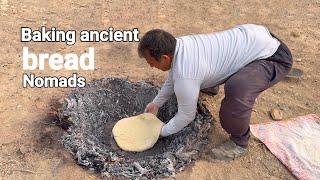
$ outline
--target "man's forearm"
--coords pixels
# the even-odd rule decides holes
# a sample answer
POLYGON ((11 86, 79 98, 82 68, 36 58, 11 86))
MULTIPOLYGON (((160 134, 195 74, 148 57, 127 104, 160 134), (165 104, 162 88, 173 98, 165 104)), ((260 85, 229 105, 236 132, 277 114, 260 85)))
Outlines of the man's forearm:
POLYGON ((199 94, 200 86, 200 80, 188 79, 180 79, 175 82, 174 90, 177 97, 178 105, 178 111, 176 115, 163 127, 161 132, 161 136, 167 136, 178 132, 189 124, 195 117, 197 109, 197 103, 199 94))
POLYGON ((168 99, 174 92, 172 91, 173 92, 168 91, 164 92, 160 91, 156 97, 154 98, 153 103, 154 103, 158 106, 161 107, 168 99))
POLYGON ((161 106, 165 103, 174 92, 174 86, 172 81, 172 77, 170 73, 168 78, 163 85, 157 96, 154 98, 153 103, 154 103, 160 107, 161 106))
POLYGON ((163 127, 161 131, 161 136, 165 137, 176 133, 183 129, 185 127, 189 124, 191 123, 194 118, 196 113, 194 112, 192 112, 188 114, 182 114, 177 113, 177 115, 173 118, 165 125, 163 127))

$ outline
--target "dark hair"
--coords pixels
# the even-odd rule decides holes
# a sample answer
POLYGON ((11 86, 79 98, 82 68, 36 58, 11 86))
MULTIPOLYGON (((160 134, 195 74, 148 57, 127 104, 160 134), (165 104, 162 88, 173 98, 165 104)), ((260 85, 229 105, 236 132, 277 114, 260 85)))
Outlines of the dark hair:
POLYGON ((167 32, 163 30, 159 29, 155 29, 148 31, 142 38, 138 46, 138 53, 140 57, 144 57, 144 50, 148 50, 152 58, 153 57, 159 61, 161 56, 164 55, 174 55, 175 48, 176 44, 176 40, 174 36, 167 32))

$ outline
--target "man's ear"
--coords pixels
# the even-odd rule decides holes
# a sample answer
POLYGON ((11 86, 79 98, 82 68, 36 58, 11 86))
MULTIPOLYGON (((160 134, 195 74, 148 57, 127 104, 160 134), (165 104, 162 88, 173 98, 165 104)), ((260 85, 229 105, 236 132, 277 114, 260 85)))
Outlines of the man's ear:
POLYGON ((173 58, 169 55, 161 55, 160 60, 168 63, 171 63, 172 59, 173 58))

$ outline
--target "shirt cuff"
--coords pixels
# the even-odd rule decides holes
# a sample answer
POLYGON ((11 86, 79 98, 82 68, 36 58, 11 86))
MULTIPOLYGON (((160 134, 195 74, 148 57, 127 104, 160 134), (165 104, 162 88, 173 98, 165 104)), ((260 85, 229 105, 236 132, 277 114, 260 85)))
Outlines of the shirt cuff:
POLYGON ((162 127, 160 135, 163 137, 165 137, 176 133, 180 131, 182 129, 179 129, 175 126, 174 121, 172 118, 169 122, 162 127))
POLYGON ((160 136, 165 137, 170 135, 167 131, 165 127, 165 125, 164 125, 161 130, 160 135, 160 136))
POLYGON ((159 107, 161 107, 165 102, 162 101, 164 100, 159 99, 157 95, 153 100, 152 103, 154 103, 159 107))

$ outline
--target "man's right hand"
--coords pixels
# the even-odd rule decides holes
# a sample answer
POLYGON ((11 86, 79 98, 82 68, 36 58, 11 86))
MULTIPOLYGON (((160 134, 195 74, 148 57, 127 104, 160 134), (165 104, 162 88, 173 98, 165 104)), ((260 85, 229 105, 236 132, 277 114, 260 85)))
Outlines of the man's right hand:
POLYGON ((147 113, 151 113, 155 115, 157 115, 159 108, 159 106, 152 102, 150 103, 146 106, 146 107, 144 112, 147 113))

